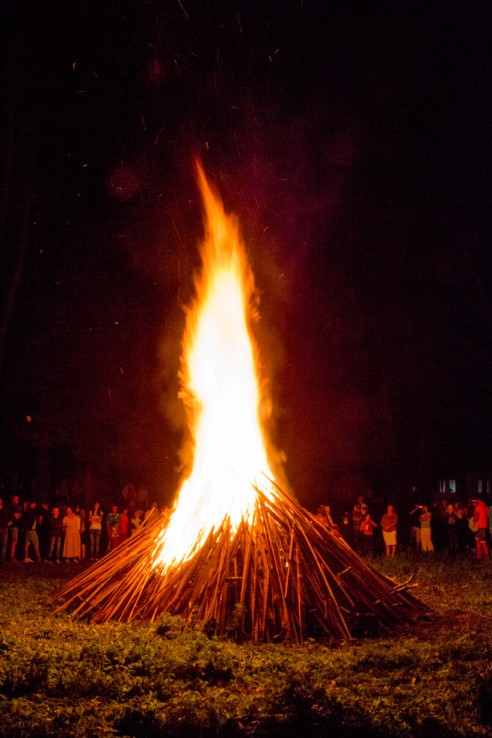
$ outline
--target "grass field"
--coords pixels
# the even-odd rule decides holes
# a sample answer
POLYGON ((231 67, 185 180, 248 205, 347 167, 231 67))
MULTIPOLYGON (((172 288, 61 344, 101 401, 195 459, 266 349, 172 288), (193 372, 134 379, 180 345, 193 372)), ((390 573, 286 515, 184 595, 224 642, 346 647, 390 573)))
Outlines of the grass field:
POLYGON ((330 736, 352 737, 415 736, 438 738, 492 735, 492 562, 441 556, 431 560, 407 558, 374 561, 374 566, 403 582, 415 570, 419 587, 412 592, 432 608, 433 613, 415 626, 350 642, 318 642, 239 645, 198 632, 183 632, 177 619, 165 617, 153 625, 92 624, 71 619, 67 614, 54 616, 50 593, 75 573, 75 565, 9 564, 0 569, 0 736, 147 736, 174 736, 192 738, 215 736, 291 737, 330 736))

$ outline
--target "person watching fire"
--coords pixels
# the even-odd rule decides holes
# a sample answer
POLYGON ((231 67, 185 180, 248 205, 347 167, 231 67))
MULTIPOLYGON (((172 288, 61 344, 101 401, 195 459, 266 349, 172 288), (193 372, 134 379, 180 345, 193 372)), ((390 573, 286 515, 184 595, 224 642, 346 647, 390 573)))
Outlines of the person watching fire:
POLYGON ((387 505, 387 512, 382 516, 381 523, 386 551, 386 558, 392 558, 396 555, 397 541, 397 532, 398 516, 395 512, 393 505, 387 505))
POLYGON ((374 528, 377 527, 377 523, 371 519, 370 512, 366 512, 364 515, 360 525, 360 531, 362 534, 361 541, 363 554, 371 557, 373 553, 374 528))
POLYGON ((474 518, 478 527, 476 534, 477 552, 476 554, 477 558, 481 558, 488 557, 489 553, 487 539, 487 532, 489 517, 489 508, 482 500, 476 499, 472 501, 474 505, 474 518))
POLYGON ((121 542, 121 514, 118 513, 118 505, 113 505, 106 519, 107 530, 108 534, 108 552, 117 547, 121 542))
POLYGON ((29 551, 31 544, 38 562, 42 560, 39 548, 39 540, 37 531, 39 523, 39 515, 37 509, 37 503, 33 501, 29 503, 28 508, 24 516, 23 521, 25 533, 25 553, 24 562, 29 563, 33 563, 33 560, 29 556, 29 551))
POLYGON ((421 548, 423 552, 434 552, 434 548, 432 540, 431 522, 432 514, 427 505, 420 506, 421 512, 419 519, 420 523, 420 538, 421 548))
POLYGON ((326 505, 320 505, 316 514, 316 519, 325 527, 329 529, 333 529, 333 518, 332 518, 330 506, 326 505))

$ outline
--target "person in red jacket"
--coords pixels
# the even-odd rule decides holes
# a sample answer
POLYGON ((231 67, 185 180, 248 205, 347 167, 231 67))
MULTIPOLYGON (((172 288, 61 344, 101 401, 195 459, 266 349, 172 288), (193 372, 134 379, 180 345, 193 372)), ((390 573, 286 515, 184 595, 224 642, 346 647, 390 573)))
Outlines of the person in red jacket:
POLYGON ((124 509, 121 514, 121 518, 120 531, 121 541, 126 540, 129 536, 129 532, 130 522, 127 509, 124 509))
POLYGON ((478 529, 475 535, 477 546, 477 558, 488 557, 487 529, 488 527, 488 512, 489 514, 488 506, 481 500, 472 500, 474 507, 474 519, 477 523, 478 529))

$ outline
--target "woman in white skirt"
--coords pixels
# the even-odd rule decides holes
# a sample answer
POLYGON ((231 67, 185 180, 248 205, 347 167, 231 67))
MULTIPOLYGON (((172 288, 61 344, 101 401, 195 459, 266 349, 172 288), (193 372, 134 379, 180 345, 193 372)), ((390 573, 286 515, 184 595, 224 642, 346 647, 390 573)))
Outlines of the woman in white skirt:
POLYGON ((387 512, 382 517, 381 524, 386 550, 386 558, 392 558, 395 556, 397 543, 397 529, 398 517, 392 505, 387 505, 387 512))
POLYGON ((80 524, 80 518, 74 514, 72 508, 67 507, 65 516, 62 521, 63 525, 63 530, 65 535, 63 547, 63 555, 68 563, 72 560, 77 563, 80 559, 81 553, 80 524))

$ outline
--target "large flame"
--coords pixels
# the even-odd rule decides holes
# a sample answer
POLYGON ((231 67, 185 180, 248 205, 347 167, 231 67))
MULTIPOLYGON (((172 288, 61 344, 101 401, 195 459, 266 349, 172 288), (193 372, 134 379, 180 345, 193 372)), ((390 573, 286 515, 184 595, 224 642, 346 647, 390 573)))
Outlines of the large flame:
POLYGON ((177 565, 191 557, 203 544, 208 534, 228 518, 234 533, 242 519, 251 522, 256 495, 255 487, 263 487, 267 478, 273 479, 260 421, 262 398, 259 379, 257 349, 250 330, 250 322, 253 317, 254 278, 248 264, 236 217, 225 213, 221 200, 211 189, 201 166, 197 165, 198 180, 204 206, 205 234, 201 249, 202 270, 195 277, 196 297, 188 309, 182 348, 181 366, 182 397, 186 405, 193 445, 193 466, 190 476, 183 482, 169 523, 160 536, 157 545, 157 560, 167 568, 177 565))

